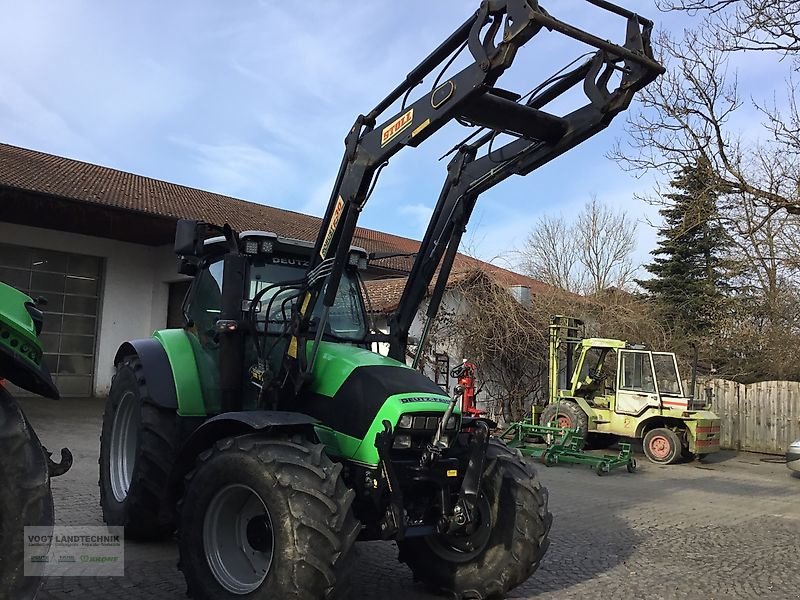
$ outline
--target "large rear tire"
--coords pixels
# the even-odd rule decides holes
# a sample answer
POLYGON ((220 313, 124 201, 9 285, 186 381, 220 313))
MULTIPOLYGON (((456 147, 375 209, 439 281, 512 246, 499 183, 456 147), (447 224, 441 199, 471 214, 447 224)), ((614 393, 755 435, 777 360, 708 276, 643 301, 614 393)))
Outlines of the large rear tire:
POLYGON ((437 535, 397 542, 400 550, 399 559, 410 567, 415 578, 434 591, 447 594, 458 599, 482 600, 487 598, 500 597, 529 578, 537 568, 549 545, 548 534, 553 519, 547 507, 548 491, 537 482, 533 467, 524 461, 520 454, 496 439, 490 439, 486 459, 486 466, 482 483, 481 522, 472 537, 437 535), (488 516, 488 523, 482 520, 488 516))
POLYGON ((189 476, 180 508, 179 539, 180 567, 187 584, 187 595, 198 600, 225 600, 246 596, 249 600, 349 598, 347 577, 353 545, 361 526, 352 514, 352 504, 356 494, 343 482, 341 464, 332 462, 324 452, 324 446, 298 435, 273 439, 257 433, 221 440, 198 457, 196 468, 189 476))
POLYGON ((54 514, 52 494, 50 488, 48 463, 40 442, 17 403, 6 390, 0 387, 0 599, 32 600, 43 583, 41 575, 24 576, 24 526, 34 526, 52 528, 54 524, 54 514))
POLYGON ((174 530, 174 524, 170 520, 171 510, 162 510, 167 488, 168 477, 175 455, 175 412, 155 405, 149 397, 143 368, 138 357, 125 357, 117 369, 106 404, 102 428, 99 467, 100 499, 104 521, 109 526, 124 526, 126 538, 133 540, 154 540, 169 536, 174 530))
POLYGON ((541 415, 540 420, 540 425, 547 426, 553 424, 558 427, 567 428, 578 428, 584 440, 588 437, 588 416, 580 406, 575 402, 571 400, 561 400, 546 406, 541 415))

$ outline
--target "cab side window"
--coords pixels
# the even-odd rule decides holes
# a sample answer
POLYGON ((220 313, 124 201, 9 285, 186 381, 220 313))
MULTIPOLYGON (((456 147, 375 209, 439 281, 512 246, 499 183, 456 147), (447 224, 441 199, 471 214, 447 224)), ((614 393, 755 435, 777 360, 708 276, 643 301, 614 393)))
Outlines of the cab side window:
POLYGON ((644 393, 655 393, 655 387, 649 353, 643 352, 621 351, 621 366, 620 389, 644 393))
POLYGON ((222 298, 223 261, 219 260, 200 272, 195 278, 192 287, 187 313, 193 324, 201 345, 206 348, 216 346, 215 337, 215 326, 220 314, 222 298))

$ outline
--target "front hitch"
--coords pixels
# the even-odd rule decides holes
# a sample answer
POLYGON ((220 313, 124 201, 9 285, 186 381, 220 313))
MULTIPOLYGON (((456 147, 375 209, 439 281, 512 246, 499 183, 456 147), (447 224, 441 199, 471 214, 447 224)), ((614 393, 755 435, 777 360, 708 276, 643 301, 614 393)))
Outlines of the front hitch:
POLYGON ((485 459, 488 446, 489 432, 488 424, 481 420, 476 420, 474 424, 475 430, 473 434, 472 447, 468 464, 459 493, 459 497, 453 509, 452 514, 440 523, 440 532, 451 533, 468 525, 474 521, 476 508, 480 492, 484 469, 485 459))
POLYGON ((401 540, 405 537, 406 520, 402 493, 397 475, 390 457, 390 451, 393 441, 393 433, 391 423, 387 420, 382 420, 384 429, 376 435, 375 446, 378 452, 381 474, 389 492, 389 506, 380 523, 381 536, 385 539, 393 538, 401 540))

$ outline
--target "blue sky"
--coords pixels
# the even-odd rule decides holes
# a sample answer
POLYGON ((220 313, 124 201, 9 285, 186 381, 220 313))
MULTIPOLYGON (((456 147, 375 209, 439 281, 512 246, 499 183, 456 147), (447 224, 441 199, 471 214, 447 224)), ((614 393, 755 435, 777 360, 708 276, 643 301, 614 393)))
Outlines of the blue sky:
MULTIPOLYGON (((3 2, 4 34, 0 38, 0 141, 74 158, 258 202, 319 215, 323 211, 343 150, 343 138, 358 113, 370 110, 413 66, 458 26, 478 5, 477 0, 423 0, 352 2, 325 0, 309 3, 262 1, 217 2, 209 0, 113 2, 32 0, 13 2, 3 2)), ((487 259, 499 257, 521 243, 540 214, 572 213, 594 195, 644 220, 656 218, 656 210, 633 197, 653 188, 653 177, 636 179, 603 155, 625 133, 621 117, 609 129, 533 174, 507 182, 481 197, 467 236, 470 250, 487 259)), ((391 160, 360 220, 360 225, 419 239, 443 181, 446 164, 436 159, 461 136, 454 124, 416 149, 406 149, 391 160)), ((499 86, 524 92, 586 49, 555 34, 543 32, 528 44, 499 86)), ((624 37, 624 23, 578 0, 561 0, 545 4, 554 15, 617 42, 624 37)), ((765 81, 775 82, 776 72, 753 60, 741 62, 746 89, 756 93, 765 81)), ((627 5, 674 31, 690 20, 658 13, 650 0, 628 0, 627 5)), ((640 225, 637 260, 646 261, 656 233, 644 222, 640 225)))

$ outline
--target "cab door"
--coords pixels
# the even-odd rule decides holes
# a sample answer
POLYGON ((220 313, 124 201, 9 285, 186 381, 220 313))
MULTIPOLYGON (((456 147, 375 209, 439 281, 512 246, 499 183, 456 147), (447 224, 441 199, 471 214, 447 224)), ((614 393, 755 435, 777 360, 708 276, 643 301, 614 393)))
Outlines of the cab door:
POLYGON ((221 398, 219 379, 219 341, 216 329, 216 323, 220 316, 222 301, 223 261, 217 260, 201 270, 194 278, 184 310, 188 322, 185 331, 191 345, 196 362, 202 391, 206 414, 215 414, 220 412, 221 398))
POLYGON ((635 350, 618 350, 617 387, 615 412, 622 414, 638 415, 650 407, 660 408, 660 400, 656 380, 654 376, 654 367, 651 353, 647 351, 635 350))

